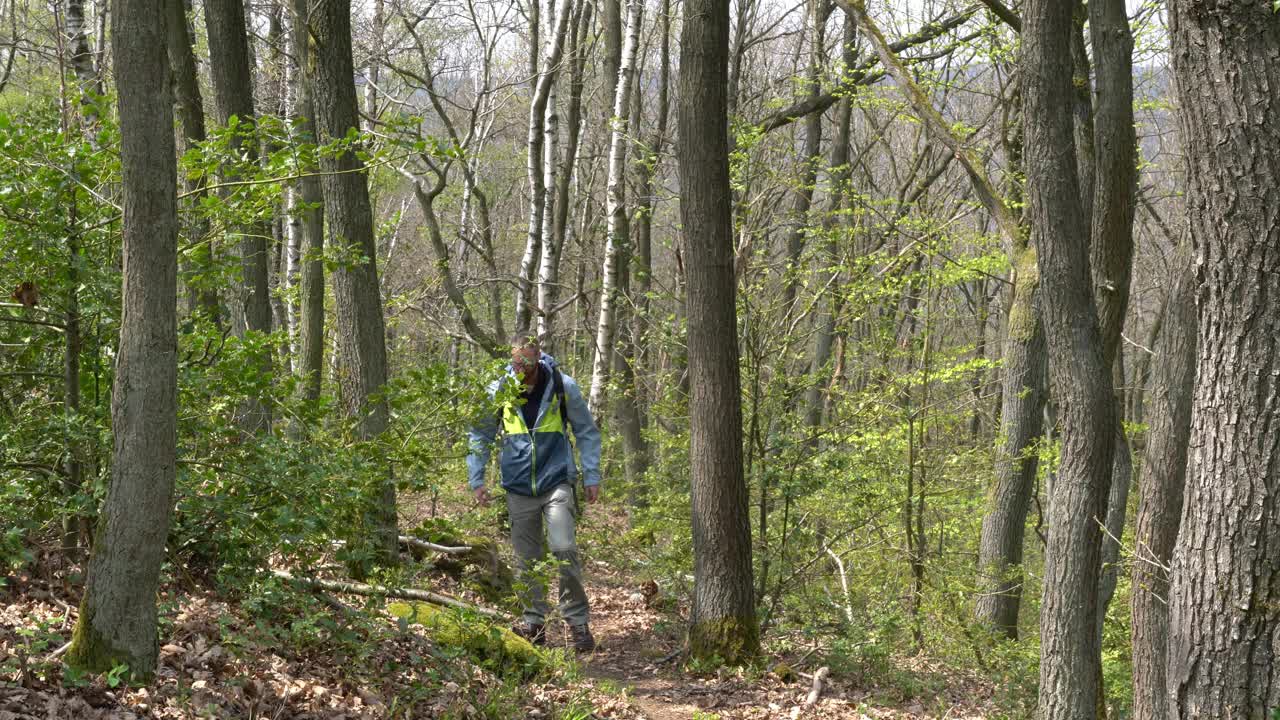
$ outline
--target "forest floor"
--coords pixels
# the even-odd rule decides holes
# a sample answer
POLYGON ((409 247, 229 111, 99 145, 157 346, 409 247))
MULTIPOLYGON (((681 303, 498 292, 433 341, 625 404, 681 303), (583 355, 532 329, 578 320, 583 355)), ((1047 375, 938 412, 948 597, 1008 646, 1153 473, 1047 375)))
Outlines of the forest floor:
MULTIPOLYGON (((908 684, 831 675, 813 706, 804 705, 822 654, 820 646, 774 653, 758 669, 693 672, 682 662, 681 600, 652 595, 653 587, 603 559, 587 560, 593 629, 600 648, 586 656, 552 649, 549 673, 534 682, 503 677, 437 644, 419 627, 406 628, 362 598, 264 592, 227 599, 196 582, 170 582, 162 589, 160 659, 155 681, 148 687, 131 687, 114 675, 78 676, 68 671, 58 657, 75 624, 80 590, 55 553, 37 550, 34 563, 0 582, 0 720, 123 720, 127 718, 257 718, 277 720, 372 720, 386 718, 530 718, 536 720, 677 720, 976 718, 996 717, 991 684, 973 676, 933 665, 921 658, 895 658, 891 677, 912 679, 908 684)), ((599 542, 616 531, 616 518, 598 516, 584 534, 583 543, 599 542)), ((568 648, 564 624, 552 620, 548 627, 551 648, 568 648)))

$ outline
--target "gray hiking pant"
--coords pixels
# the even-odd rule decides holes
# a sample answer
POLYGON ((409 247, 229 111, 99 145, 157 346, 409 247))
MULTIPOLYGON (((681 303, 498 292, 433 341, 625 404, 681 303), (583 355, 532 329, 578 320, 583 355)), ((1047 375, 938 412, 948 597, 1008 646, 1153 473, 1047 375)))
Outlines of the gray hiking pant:
POLYGON ((568 483, 563 483, 544 496, 527 497, 511 493, 506 494, 513 543, 520 579, 527 589, 521 595, 524 621, 530 624, 543 624, 549 609, 545 597, 545 588, 525 571, 544 558, 544 517, 547 543, 552 554, 559 562, 559 609, 565 621, 571 625, 582 625, 588 622, 588 601, 582 579, 582 571, 576 544, 576 513, 574 487, 568 483))

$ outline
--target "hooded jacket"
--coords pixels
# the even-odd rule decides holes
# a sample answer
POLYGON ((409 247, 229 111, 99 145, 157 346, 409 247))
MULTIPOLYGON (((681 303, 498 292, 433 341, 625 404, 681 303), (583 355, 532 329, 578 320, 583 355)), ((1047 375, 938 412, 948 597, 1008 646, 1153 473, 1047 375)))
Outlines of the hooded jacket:
MULTIPOLYGON (((544 352, 539 361, 540 371, 549 375, 541 398, 534 429, 527 428, 518 404, 514 401, 477 423, 470 432, 468 461, 469 483, 472 491, 483 486, 491 449, 498 435, 499 422, 502 426, 499 462, 502 486, 508 492, 526 496, 543 496, 562 483, 573 483, 579 475, 568 434, 572 429, 581 458, 584 486, 598 485, 600 481, 601 436, 579 387, 571 377, 561 372, 565 400, 563 414, 554 383, 555 359, 544 352)), ((487 392, 492 400, 504 382, 521 382, 509 369, 506 375, 490 384, 487 392)))

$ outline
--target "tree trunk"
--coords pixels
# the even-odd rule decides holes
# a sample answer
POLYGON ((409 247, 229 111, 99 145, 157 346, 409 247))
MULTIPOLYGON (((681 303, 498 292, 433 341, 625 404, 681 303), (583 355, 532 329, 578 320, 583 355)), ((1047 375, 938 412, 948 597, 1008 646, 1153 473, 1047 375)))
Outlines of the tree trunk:
POLYGON ((690 444, 693 549, 695 560, 695 585, 689 636, 691 654, 698 658, 718 657, 731 665, 748 661, 759 653, 758 625, 752 586, 751 542, 747 492, 742 463, 742 425, 728 152, 726 77, 729 22, 729 0, 687 0, 680 42, 679 85, 679 173, 686 258, 691 439, 690 444))
MULTIPOLYGON (((1103 362, 1116 373, 1113 386, 1124 387, 1124 363, 1119 347, 1129 300, 1133 253, 1133 226, 1137 175, 1136 140, 1133 109, 1133 40, 1123 0, 1090 0, 1088 11, 1096 74, 1096 100, 1094 110, 1094 168, 1090 250, 1090 265, 1102 344, 1103 362)), ((1097 625, 1100 643, 1104 618, 1116 585, 1120 545, 1127 514, 1127 503, 1132 477, 1132 458, 1123 425, 1124 393, 1115 391, 1115 448, 1102 552, 1097 625)))
MULTIPOLYGON (((98 118, 97 101, 103 94, 101 79, 94 67, 93 58, 88 41, 84 8, 84 0, 68 0, 66 11, 66 33, 70 47, 70 64, 76 77, 80 106, 84 114, 83 119, 90 128, 97 125, 98 118)), ((17 42, 16 36, 12 41, 17 42)))
POLYGON ((1100 564, 1099 594, 1096 626, 1101 648, 1106 613, 1116 588, 1118 580, 1122 539, 1127 518, 1128 501, 1133 481, 1133 454, 1121 421, 1125 405, 1123 357, 1118 355, 1115 362, 1113 377, 1117 423, 1115 429, 1111 480, 1106 507, 1100 564))
MULTIPOLYGON (((658 171, 666 145, 669 113, 670 39, 671 15, 670 0, 662 0, 659 11, 660 43, 656 114, 654 131, 645 149, 646 157, 637 164, 637 194, 635 214, 635 256, 633 263, 635 308, 633 338, 637 349, 634 364, 642 377, 650 377, 654 369, 651 365, 651 335, 648 330, 652 323, 650 315, 650 297, 653 287, 652 225, 657 202, 653 180, 658 171)), ((636 387, 637 399, 642 405, 645 401, 640 387, 636 387)), ((643 99, 643 93, 636 93, 638 101, 643 99)))
POLYGON ((1104 362, 1103 345, 1089 275, 1088 232, 1082 209, 1070 108, 1072 74, 1069 48, 1072 29, 1071 6, 1054 0, 1028 0, 1025 6, 1021 64, 1026 132, 1027 214, 1037 252, 1041 283, 1041 307, 1049 353, 1051 383, 1062 424, 1060 468, 1051 490, 1041 618, 1040 718, 1047 720, 1095 718, 1100 704, 1100 662, 1096 621, 1101 534, 1099 524, 1104 517, 1114 449, 1115 409, 1109 365, 1104 362))
MULTIPOLYGON (((210 56, 210 68, 218 122, 226 126, 232 116, 237 117, 242 125, 253 124, 254 105, 244 5, 243 0, 210 0, 204 5, 210 56)), ((240 334, 251 331, 267 334, 271 332, 271 313, 268 283, 268 263, 267 240, 271 235, 269 219, 262 219, 240 230, 238 245, 241 263, 241 285, 237 303, 233 310, 232 326, 240 334)), ((241 423, 248 433, 268 431, 271 421, 270 407, 259 398, 253 398, 241 411, 241 423)), ((232 142, 233 151, 242 152, 250 164, 256 163, 258 155, 257 142, 238 139, 232 142)), ((269 349, 257 359, 259 371, 267 375, 271 374, 271 359, 269 349)), ((224 172, 224 181, 237 181, 238 172, 224 172)))
MULTIPOLYGON (((830 377, 827 366, 831 356, 836 328, 836 319, 841 301, 835 282, 840 264, 838 235, 834 232, 851 177, 849 165, 849 149, 852 115, 852 102, 847 96, 838 101, 834 122, 835 134, 831 144, 829 163, 831 176, 827 207, 823 222, 824 234, 827 238, 819 264, 822 268, 830 268, 826 273, 830 282, 821 286, 825 288, 821 314, 817 324, 811 371, 814 375, 812 383, 806 392, 805 424, 811 433, 810 442, 813 447, 817 447, 817 429, 821 424, 826 404, 825 387, 830 377)), ((845 14, 842 41, 842 67, 852 68, 856 60, 856 24, 853 18, 845 14)))
POLYGON ((1133 720, 1163 720, 1168 717, 1167 706, 1166 664, 1167 660, 1169 620, 1167 601, 1169 585, 1168 571, 1182 513, 1195 374, 1198 325, 1196 315, 1193 270, 1190 263, 1190 243, 1179 248, 1170 295, 1165 303, 1164 328, 1153 347, 1156 354, 1148 404, 1150 420, 1146 450, 1142 465, 1137 516, 1135 526, 1131 600, 1132 613, 1131 628, 1134 690, 1133 720))
POLYGON ((979 592, 975 614, 977 620, 1012 640, 1018 637, 1018 620, 1023 584, 1022 560, 1026 521, 1038 467, 1037 441, 1042 434, 1047 388, 1047 362, 1045 337, 1037 306, 1039 280, 1035 250, 1022 242, 1014 254, 1013 290, 1004 350, 1000 421, 1000 441, 995 464, 995 484, 987 500, 979 548, 979 592))
POLYGON ((167 74, 163 0, 117 0, 113 11, 114 67, 118 96, 124 218, 123 231, 124 278, 121 330, 112 403, 114 450, 112 479, 99 521, 97 539, 88 565, 85 591, 67 660, 73 667, 102 673, 123 662, 137 679, 149 679, 155 671, 158 651, 156 595, 172 509, 176 467, 177 261, 176 167, 172 100, 167 74))
MULTIPOLYGON (((822 128, 822 113, 810 113, 804 121, 804 144, 801 155, 790 220, 791 228, 787 234, 785 249, 783 304, 784 318, 788 324, 796 311, 794 304, 801 276, 800 259, 803 252, 818 167, 821 162, 822 128)), ((826 62, 824 29, 828 15, 826 0, 808 0, 810 59, 805 81, 809 98, 816 98, 821 90, 821 74, 826 62)))
MULTIPOLYGON (((537 72, 538 63, 537 56, 542 52, 535 34, 531 41, 531 68, 535 71, 531 77, 531 97, 528 127, 527 173, 529 186, 530 202, 526 247, 521 261, 516 302, 515 329, 517 333, 528 333, 532 328, 533 307, 535 296, 534 275, 544 248, 543 223, 548 189, 545 185, 544 162, 544 131, 545 115, 552 86, 557 75, 571 13, 572 0, 559 0, 555 11, 556 25, 542 73, 537 72)), ((530 22, 535 26, 537 21, 535 16, 530 22)))
POLYGON ((1072 66, 1072 101, 1071 106, 1076 154, 1076 163, 1081 200, 1082 213, 1088 223, 1093 216, 1093 201, 1095 194, 1095 133, 1093 105, 1090 80, 1092 71, 1083 29, 1089 14, 1084 0, 1072 0, 1073 8, 1070 47, 1072 66))
POLYGON ((565 154, 559 172, 555 174, 555 192, 550 211, 550 232, 544 234, 545 251, 542 256, 538 291, 539 305, 546 311, 538 317, 538 332, 544 348, 555 349, 554 314, 559 298, 559 267, 568 228, 572 183, 577 163, 582 119, 582 101, 584 68, 587 54, 586 41, 590 25, 591 5, 582 3, 577 5, 570 38, 570 83, 565 154))
MULTIPOLYGON (((535 295, 539 300, 536 324, 540 336, 546 323, 546 316, 553 310, 541 300, 548 285, 541 280, 548 275, 553 276, 557 273, 561 249, 554 246, 555 214, 556 210, 559 142, 558 83, 552 82, 549 87, 541 129, 543 137, 541 170, 543 177, 541 185, 543 196, 543 206, 540 219, 542 224, 539 234, 542 247, 539 256, 538 283, 535 295)), ((576 14, 570 11, 580 3, 570 1, 561 11, 571 14, 565 41, 570 65, 569 74, 572 75, 573 51, 572 37, 577 27, 576 14)), ((552 14, 547 19, 548 26, 556 25, 555 4, 548 7, 552 14)))
MULTIPOLYGON (((184 0, 165 0, 164 9, 166 20, 166 45, 171 71, 173 76, 177 118, 181 127, 182 142, 178 150, 183 154, 206 140, 205 117, 196 64, 184 0)), ((214 247, 212 238, 199 243, 193 250, 190 262, 195 272, 192 279, 195 285, 190 292, 192 311, 201 313, 218 327, 222 319, 217 290, 209 276, 214 260, 214 247)), ((183 192, 188 198, 185 204, 191 208, 199 207, 204 193, 202 180, 183 177, 183 192)), ((207 223, 197 219, 186 228, 186 234, 192 241, 207 234, 207 223)))
POLYGON ((1271 718, 1280 703, 1280 658, 1275 657, 1280 599, 1280 502, 1280 423, 1277 378, 1280 374, 1280 254, 1280 82, 1280 23, 1269 1, 1177 0, 1169 4, 1171 53, 1187 166, 1187 206, 1194 249, 1200 331, 1185 502, 1173 560, 1169 603, 1168 692, 1170 715, 1183 718, 1271 718))
POLYGON ((373 0, 372 33, 367 64, 365 69, 366 77, 366 82, 364 86, 364 111, 367 129, 371 129, 376 121, 378 113, 378 87, 381 81, 380 72, 380 61, 383 56, 383 37, 385 33, 385 5, 384 0, 373 0))
MULTIPOLYGON (((319 398, 323 373, 324 335, 324 270, 322 256, 324 248, 324 201, 321 179, 310 173, 303 173, 309 176, 298 179, 293 195, 296 200, 291 222, 296 224, 301 237, 300 252, 298 360, 295 368, 303 379, 300 390, 303 399, 312 403, 319 398)), ((307 0, 292 0, 293 21, 290 39, 293 57, 296 64, 293 114, 298 120, 299 141, 317 143, 313 84, 303 68, 303 59, 307 57, 309 6, 307 0)))
MULTIPOLYGON (((602 74, 602 97, 611 99, 615 97, 623 54, 623 20, 621 0, 602 0, 601 9, 602 37, 603 41, 602 74)), ((606 127, 608 127, 609 116, 604 118, 606 127)), ((612 109, 607 107, 603 109, 607 112, 612 109)))
POLYGON ((630 255, 629 220, 626 208, 625 189, 629 135, 630 96, 642 12, 642 0, 629 0, 626 37, 616 94, 614 99, 607 183, 607 238, 602 276, 602 287, 597 326, 589 405, 596 414, 603 412, 610 369, 613 362, 619 298, 619 275, 627 271, 625 259, 630 255))
MULTIPOLYGON (((386 337, 376 262, 377 253, 367 180, 362 161, 355 150, 321 158, 322 186, 330 236, 328 243, 346 257, 368 257, 368 261, 341 263, 333 273, 337 333, 342 364, 341 394, 349 416, 356 420, 359 439, 372 441, 387 428, 390 413, 385 399, 374 399, 387 381, 386 337)), ((308 26, 312 49, 303 62, 313 89, 318 142, 322 144, 345 138, 350 131, 359 129, 350 30, 351 9, 349 0, 318 0, 312 3, 308 26)), ((379 562, 392 565, 398 556, 395 484, 389 467, 369 498, 368 528, 379 562)))

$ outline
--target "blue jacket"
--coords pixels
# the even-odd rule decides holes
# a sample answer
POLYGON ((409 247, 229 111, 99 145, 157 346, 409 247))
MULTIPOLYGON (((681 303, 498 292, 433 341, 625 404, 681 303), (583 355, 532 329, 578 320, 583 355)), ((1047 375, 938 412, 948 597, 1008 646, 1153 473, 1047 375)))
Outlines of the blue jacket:
MULTIPOLYGON (((561 417, 560 403, 554 388, 555 383, 549 378, 541 399, 533 432, 525 426, 519 407, 514 405, 502 408, 499 413, 484 418, 470 431, 469 484, 473 491, 483 485, 491 450, 501 421, 504 429, 499 462, 502 486, 509 492, 526 496, 543 495, 562 483, 573 483, 579 475, 568 434, 571 428, 581 457, 584 485, 591 486, 600 483, 601 435, 578 385, 570 376, 561 373, 567 418, 561 417)), ((506 376, 492 383, 487 389, 492 399, 504 382, 520 382, 509 369, 506 376)), ((540 360, 541 372, 554 373, 555 359, 544 353, 540 360)))

